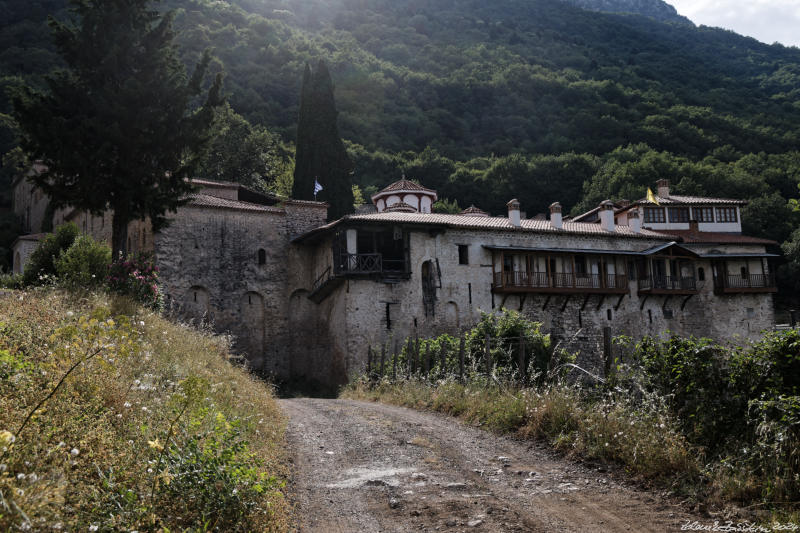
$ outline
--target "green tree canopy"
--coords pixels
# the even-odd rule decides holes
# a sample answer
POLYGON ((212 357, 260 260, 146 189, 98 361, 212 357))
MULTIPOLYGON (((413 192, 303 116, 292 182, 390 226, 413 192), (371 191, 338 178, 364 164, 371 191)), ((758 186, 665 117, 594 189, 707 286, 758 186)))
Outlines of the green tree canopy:
POLYGON ((66 66, 46 76, 46 90, 41 91, 27 85, 16 88, 13 95, 14 115, 21 128, 23 146, 33 157, 45 163, 49 170, 33 178, 58 207, 68 205, 97 214, 109 208, 113 211, 113 254, 127 254, 127 226, 130 221, 150 217, 155 230, 165 224, 167 211, 175 211, 191 188, 185 179, 193 173, 197 155, 202 153, 214 108, 221 104, 221 76, 217 75, 202 106, 195 112, 190 111, 191 104, 200 95, 210 57, 206 51, 191 77, 187 77, 173 41, 172 13, 162 14, 151 7, 152 0, 70 0, 71 21, 65 22, 49 19, 55 44, 66 66))
POLYGON ((322 187, 317 199, 329 202, 328 218, 333 220, 353 212, 352 171, 353 166, 338 131, 337 120, 338 113, 335 107, 332 81, 325 63, 320 60, 314 73, 306 64, 303 80, 298 127, 294 180, 292 196, 298 199, 313 199, 317 180, 322 187))

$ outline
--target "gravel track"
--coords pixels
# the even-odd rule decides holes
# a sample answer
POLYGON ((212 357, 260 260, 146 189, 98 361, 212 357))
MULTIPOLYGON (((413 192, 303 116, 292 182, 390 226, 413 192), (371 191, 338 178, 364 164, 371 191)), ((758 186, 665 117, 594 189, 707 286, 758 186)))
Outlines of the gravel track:
POLYGON ((289 418, 288 436, 294 463, 293 483, 301 532, 311 532, 498 531, 570 532, 677 531, 692 517, 673 503, 649 492, 635 489, 601 467, 589 467, 560 458, 544 446, 525 441, 517 441, 464 425, 453 418, 387 405, 345 400, 311 399, 281 400, 281 406, 289 418))

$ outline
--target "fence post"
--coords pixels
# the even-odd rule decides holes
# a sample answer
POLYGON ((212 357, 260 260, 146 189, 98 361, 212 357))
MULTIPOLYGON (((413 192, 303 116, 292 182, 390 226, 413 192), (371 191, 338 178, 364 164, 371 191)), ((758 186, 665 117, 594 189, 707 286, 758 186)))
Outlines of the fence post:
POLYGON ((421 364, 420 357, 421 359, 420 348, 420 342, 417 334, 414 345, 414 373, 417 374, 420 372, 421 364))
POLYGON ((406 369, 407 375, 407 379, 410 379, 411 374, 412 370, 412 366, 414 357, 413 348, 413 341, 411 337, 409 337, 407 343, 406 351, 407 353, 406 369))
POLYGON ((526 359, 525 340, 522 330, 519 335, 519 346, 518 350, 519 362, 518 361, 521 380, 523 386, 527 381, 527 368, 526 359))
POLYGON ((466 334, 460 335, 459 348, 459 380, 463 382, 464 375, 465 357, 465 346, 466 334))
POLYGON ((487 334, 485 338, 485 356, 486 374, 488 378, 491 374, 492 363, 491 358, 491 337, 487 334))
POLYGON ((440 349, 440 374, 442 378, 446 377, 447 373, 446 365, 447 353, 446 348, 447 346, 445 342, 442 342, 440 349))
POLYGON ((396 370, 397 358, 399 354, 398 347, 398 342, 395 338, 394 343, 394 347, 392 361, 392 381, 395 382, 396 380, 396 370))
POLYGON ((386 353, 386 343, 382 343, 381 347, 380 364, 380 376, 381 380, 383 379, 384 375, 385 357, 386 353))
POLYGON ((423 375, 427 378, 430 374, 431 363, 430 344, 426 343, 425 345, 423 361, 423 375))
POLYGON ((367 362, 367 378, 371 380, 372 378, 372 371, 371 367, 372 359, 372 350, 371 346, 368 347, 367 362))
POLYGON ((611 327, 603 327, 603 342, 604 364, 604 377, 608 377, 611 371, 612 365, 612 354, 611 331, 611 327))

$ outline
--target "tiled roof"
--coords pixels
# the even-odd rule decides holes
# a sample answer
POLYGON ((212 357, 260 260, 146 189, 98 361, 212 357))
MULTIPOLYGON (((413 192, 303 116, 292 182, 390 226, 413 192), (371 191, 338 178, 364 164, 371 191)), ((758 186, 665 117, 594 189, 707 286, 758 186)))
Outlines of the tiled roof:
POLYGON ((187 206, 248 211, 267 212, 276 213, 284 213, 283 209, 276 207, 267 206, 246 202, 225 199, 200 193, 190 195, 187 206))
POLYGON ((673 240, 669 236, 646 229, 642 229, 640 233, 636 233, 628 226, 615 226, 615 232, 606 232, 599 224, 585 223, 564 222, 562 229, 556 229, 546 220, 525 219, 521 221, 521 227, 513 227, 506 217, 472 217, 449 214, 408 213, 394 212, 384 212, 375 214, 357 215, 350 215, 315 229, 297 238, 296 241, 301 241, 331 229, 340 224, 347 222, 354 222, 367 224, 390 223, 398 223, 410 225, 431 225, 462 229, 509 231, 551 234, 599 236, 612 236, 624 238, 645 238, 661 240, 673 240))
POLYGON ((654 233, 659 233, 665 236, 670 236, 681 239, 685 243, 690 244, 694 243, 699 244, 705 243, 710 244, 757 244, 768 245, 779 244, 775 241, 761 238, 747 236, 739 234, 711 232, 699 232, 691 230, 663 230, 654 233))
POLYGON ((187 180, 193 185, 197 185, 203 187, 229 188, 234 189, 238 189, 241 185, 241 184, 233 182, 218 181, 202 179, 194 178, 187 180))
POLYGON ((460 214, 468 216, 482 216, 480 217, 488 216, 488 213, 473 205, 463 210, 460 214))
MULTIPOLYGON (((656 196, 659 204, 668 205, 684 204, 689 205, 707 205, 711 204, 718 205, 745 205, 749 202, 742 200, 722 198, 702 197, 692 196, 670 195, 667 197, 662 197, 656 196)), ((645 197, 631 204, 631 207, 643 204, 652 204, 645 197)))
POLYGON ((20 235, 15 241, 25 240, 26 241, 38 241, 44 238, 49 233, 38 233, 34 234, 20 235))
POLYGON ((385 193, 400 191, 415 191, 431 193, 435 195, 436 191, 427 188, 410 180, 405 179, 401 179, 389 185, 373 196, 374 198, 385 193))

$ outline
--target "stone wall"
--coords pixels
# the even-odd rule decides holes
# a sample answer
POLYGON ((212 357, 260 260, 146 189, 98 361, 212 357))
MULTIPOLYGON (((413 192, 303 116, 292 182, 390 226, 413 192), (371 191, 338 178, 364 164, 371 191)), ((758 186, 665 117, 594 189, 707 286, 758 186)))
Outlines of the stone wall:
MULTIPOLYGON (((611 250, 642 250, 665 241, 567 235, 539 235, 527 233, 447 230, 433 233, 414 231, 410 234, 411 277, 406 281, 389 283, 366 279, 349 279, 317 307, 318 312, 332 317, 327 332, 331 347, 331 356, 342 360, 346 374, 336 379, 350 378, 364 371, 368 348, 418 335, 424 337, 466 330, 479 320, 482 312, 498 311, 501 306, 520 311, 543 324, 543 330, 552 334, 561 347, 579 353, 578 364, 595 373, 602 373, 603 328, 610 327, 612 335, 627 335, 637 338, 647 335, 667 335, 671 332, 683 335, 708 336, 724 342, 734 342, 755 337, 774 322, 771 294, 714 295, 710 261, 698 260, 695 266, 705 268, 706 280, 698 283, 699 294, 691 296, 639 296, 635 279, 630 281, 629 290, 625 295, 560 295, 530 294, 526 296, 492 294, 492 253, 485 246, 545 247, 611 250), (441 272, 441 287, 437 289, 433 312, 426 312, 422 297, 421 268, 425 261, 437 261, 441 272), (469 245, 469 265, 459 265, 458 245, 469 245)), ((330 245, 329 241, 316 247, 315 271, 321 271, 330 245)))

